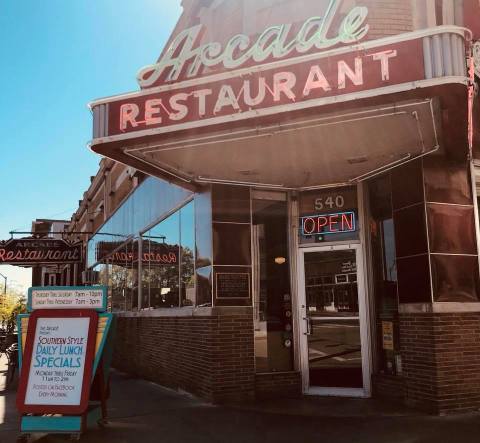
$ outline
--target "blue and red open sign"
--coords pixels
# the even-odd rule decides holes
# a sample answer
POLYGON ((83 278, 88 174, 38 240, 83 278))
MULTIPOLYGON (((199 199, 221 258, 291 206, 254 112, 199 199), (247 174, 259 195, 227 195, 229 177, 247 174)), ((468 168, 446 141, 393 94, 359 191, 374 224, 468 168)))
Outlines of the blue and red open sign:
POLYGON ((324 235, 354 232, 356 231, 356 223, 355 214, 352 210, 347 212, 341 212, 328 214, 314 215, 301 217, 301 232, 303 236, 324 235))

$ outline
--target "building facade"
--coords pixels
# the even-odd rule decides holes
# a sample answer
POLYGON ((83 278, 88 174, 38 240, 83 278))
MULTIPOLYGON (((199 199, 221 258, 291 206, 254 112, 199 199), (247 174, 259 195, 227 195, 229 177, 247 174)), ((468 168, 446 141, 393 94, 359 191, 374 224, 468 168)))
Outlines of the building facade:
POLYGON ((73 239, 83 239, 87 245, 83 282, 108 284, 110 308, 120 314, 114 364, 120 369, 216 401, 301 395, 388 396, 433 413, 465 412, 480 408, 480 325, 477 176, 480 124, 474 54, 480 52, 480 6, 477 1, 312 0, 185 0, 183 13, 158 61, 138 71, 139 91, 92 102, 94 126, 91 149, 105 157, 69 226, 73 239))
MULTIPOLYGON (((73 285, 76 280, 78 273, 82 271, 82 264, 63 264, 59 263, 55 264, 47 264, 45 263, 32 266, 32 286, 68 286, 73 285)), ((32 237, 39 240, 45 239, 62 241, 69 229, 69 221, 65 220, 41 219, 33 220, 31 231, 32 237)))

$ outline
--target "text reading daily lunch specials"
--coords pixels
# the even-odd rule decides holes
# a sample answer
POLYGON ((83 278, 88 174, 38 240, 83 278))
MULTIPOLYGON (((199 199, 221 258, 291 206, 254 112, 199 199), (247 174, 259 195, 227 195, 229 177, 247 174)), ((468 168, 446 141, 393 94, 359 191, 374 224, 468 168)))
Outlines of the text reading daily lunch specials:
POLYGON ((88 336, 89 318, 39 318, 37 324, 26 396, 25 404, 41 404, 76 405, 80 403, 82 385, 88 336))

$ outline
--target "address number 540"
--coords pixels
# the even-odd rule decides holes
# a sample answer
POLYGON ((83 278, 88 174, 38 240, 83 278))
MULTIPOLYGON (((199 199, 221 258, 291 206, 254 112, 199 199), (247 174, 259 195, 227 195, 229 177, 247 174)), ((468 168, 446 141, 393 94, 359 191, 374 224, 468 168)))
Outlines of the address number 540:
POLYGON ((335 208, 340 209, 344 207, 345 205, 345 201, 343 196, 342 195, 338 195, 336 196, 329 196, 326 198, 322 197, 318 198, 315 199, 315 210, 319 210, 318 211, 322 210, 326 208, 331 209, 335 208))

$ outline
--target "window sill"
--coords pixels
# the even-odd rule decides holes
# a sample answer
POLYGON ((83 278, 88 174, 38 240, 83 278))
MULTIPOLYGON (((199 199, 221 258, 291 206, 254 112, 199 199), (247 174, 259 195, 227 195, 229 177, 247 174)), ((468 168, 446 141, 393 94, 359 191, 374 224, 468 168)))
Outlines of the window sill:
POLYGON ((181 308, 161 308, 157 309, 127 312, 116 312, 115 314, 120 317, 130 318, 143 317, 151 318, 160 317, 206 317, 213 316, 244 315, 252 315, 253 320, 253 316, 252 307, 185 307, 181 308))

